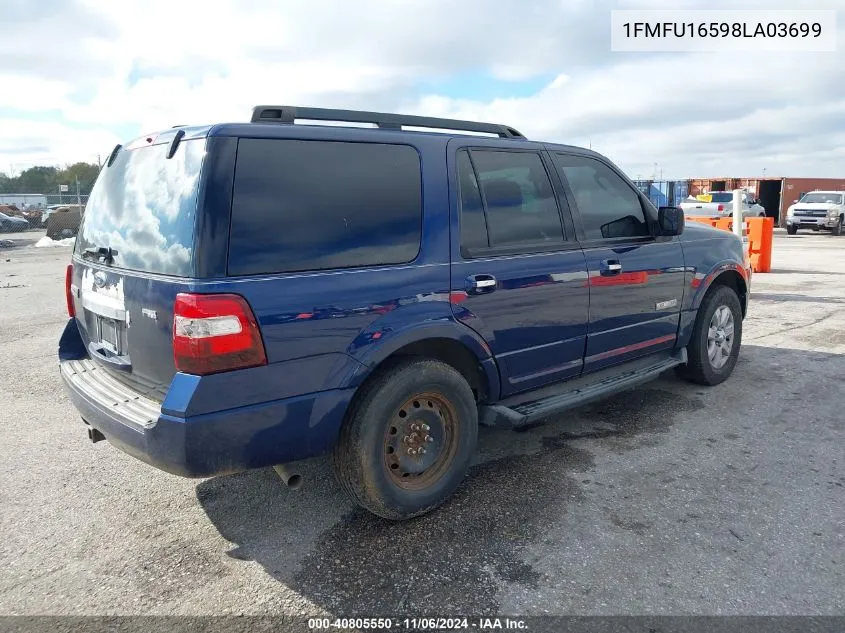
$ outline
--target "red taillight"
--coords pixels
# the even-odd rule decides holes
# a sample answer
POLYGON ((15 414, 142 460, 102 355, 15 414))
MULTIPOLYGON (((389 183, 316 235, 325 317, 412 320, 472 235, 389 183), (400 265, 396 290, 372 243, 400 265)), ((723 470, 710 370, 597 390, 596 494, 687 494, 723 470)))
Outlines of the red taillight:
POLYGON ((75 309, 72 290, 71 288, 72 284, 73 269, 73 265, 71 264, 66 267, 66 275, 65 284, 66 298, 68 315, 72 318, 75 317, 75 309))
POLYGON ((720 212, 724 211, 724 207, 725 208, 723 204, 719 204, 717 208, 718 211, 720 212))
POLYGON ((173 345, 175 364, 178 371, 200 375, 258 366, 268 364, 258 324, 249 305, 243 297, 231 294, 197 294, 179 293, 176 298, 174 311, 173 334, 173 345))

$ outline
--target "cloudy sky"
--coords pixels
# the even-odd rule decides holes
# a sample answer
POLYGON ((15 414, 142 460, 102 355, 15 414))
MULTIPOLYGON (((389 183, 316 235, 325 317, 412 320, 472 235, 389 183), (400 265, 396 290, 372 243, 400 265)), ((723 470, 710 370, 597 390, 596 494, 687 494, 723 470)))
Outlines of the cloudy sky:
POLYGON ((512 125, 530 137, 592 147, 612 158, 633 177, 651 177, 657 165, 666 177, 751 175, 838 176, 845 174, 845 0, 805 0, 802 8, 839 9, 838 53, 618 53, 610 51, 610 10, 631 8, 754 9, 796 8, 796 3, 777 0, 363 0, 205 0, 0 0, 3 34, 0 56, 0 171, 17 172, 35 164, 60 164, 106 156, 115 143, 173 125, 248 120, 252 105, 267 103, 370 109, 495 121, 512 125))

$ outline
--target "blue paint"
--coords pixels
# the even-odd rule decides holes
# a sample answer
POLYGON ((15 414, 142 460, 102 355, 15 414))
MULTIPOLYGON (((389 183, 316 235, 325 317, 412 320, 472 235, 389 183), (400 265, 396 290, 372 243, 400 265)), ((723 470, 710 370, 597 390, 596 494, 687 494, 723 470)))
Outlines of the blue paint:
MULTIPOLYGON (((517 139, 493 139, 399 131, 268 124, 231 124, 185 129, 185 138, 206 143, 206 156, 199 184, 190 273, 186 278, 120 270, 74 255, 73 283, 85 291, 94 270, 105 273, 107 287, 121 287, 130 322, 127 332, 132 367, 121 374, 122 383, 161 402, 161 416, 151 429, 133 428, 102 404, 70 385, 71 399, 86 421, 123 450, 164 470, 186 476, 203 476, 271 465, 321 454, 333 447, 352 398, 380 364, 410 345, 436 339, 456 345, 477 362, 485 400, 490 403, 645 356, 686 345, 703 295, 721 275, 738 275, 745 285, 749 284, 739 240, 730 234, 691 223, 680 237, 648 237, 602 243, 584 241, 578 209, 571 203, 549 152, 571 152, 605 160, 593 152, 517 139), (408 264, 233 277, 227 276, 228 231, 239 138, 244 137, 411 145, 421 157, 422 239, 417 257, 408 264), (549 175, 565 241, 547 249, 470 258, 462 255, 456 153, 466 147, 520 150, 538 153, 549 175), (238 294, 248 302, 260 327, 268 365, 199 377, 177 372, 172 349, 173 304, 178 292, 238 294), (476 275, 491 275, 496 281, 491 291, 476 293, 466 280, 476 275), (621 261, 624 273, 612 278, 604 274, 607 260, 621 261)), ((77 318, 69 320, 59 344, 59 361, 85 358, 97 323, 76 298, 77 318)), ((384 223, 376 238, 390 244, 390 223, 384 223)), ((170 129, 157 137, 155 143, 169 143, 175 133, 170 129)), ((656 210, 645 205, 651 221, 656 219, 656 210)))

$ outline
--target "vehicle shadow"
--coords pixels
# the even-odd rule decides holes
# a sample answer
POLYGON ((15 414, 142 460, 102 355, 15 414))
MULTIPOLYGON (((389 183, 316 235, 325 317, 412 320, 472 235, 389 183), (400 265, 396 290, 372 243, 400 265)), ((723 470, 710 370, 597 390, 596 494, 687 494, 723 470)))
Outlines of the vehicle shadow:
POLYGON ((619 452, 653 442, 654 434, 669 430, 675 418, 664 413, 694 411, 705 407, 692 388, 686 396, 673 391, 682 383, 673 376, 549 420, 545 425, 518 433, 504 429, 481 429, 479 455, 465 483, 445 505, 428 515, 400 523, 380 519, 352 504, 337 484, 325 458, 299 464, 305 485, 297 491, 286 489, 270 469, 211 479, 197 485, 197 499, 222 536, 237 546, 227 554, 233 558, 256 561, 278 581, 331 612, 355 615, 437 612, 491 614, 497 613, 496 593, 501 583, 519 583, 530 589, 536 586, 540 576, 521 558, 522 547, 541 538, 546 527, 566 514, 569 501, 580 499, 581 474, 592 468, 593 456, 571 443, 580 438, 608 438, 619 452))
POLYGON ((825 303, 840 304, 845 304, 845 297, 829 297, 800 294, 792 294, 766 293, 752 292, 751 297, 753 301, 791 302, 825 303))
POLYGON ((825 271, 821 272, 817 271, 806 270, 788 269, 774 268, 766 274, 804 274, 818 276, 845 276, 845 272, 833 271, 825 271))
MULTIPOLYGON (((592 474, 595 457, 585 446, 620 455, 639 449, 663 451, 666 433, 683 432, 684 455, 649 453, 672 473, 662 486, 680 478, 705 493, 712 485, 696 463, 696 446, 709 451, 739 438, 740 429, 755 425, 764 436, 779 428, 788 429, 807 415, 805 403, 795 395, 810 395, 820 404, 811 415, 832 420, 837 385, 816 378, 845 373, 845 355, 745 345, 732 379, 712 389, 688 384, 669 372, 655 382, 548 419, 545 425, 518 433, 503 429, 481 429, 479 455, 464 485, 441 508, 423 517, 400 523, 383 520, 353 505, 337 485, 325 459, 309 460, 300 471, 306 483, 296 492, 284 487, 271 469, 205 480, 196 488, 197 499, 220 534, 234 545, 229 557, 257 562, 277 581, 330 613, 350 616, 469 613, 487 616, 498 612, 497 594, 505 586, 522 586, 528 595, 551 582, 532 566, 531 550, 562 547, 562 543, 547 536, 551 528, 566 524, 570 506, 644 493, 625 481, 601 482, 607 496, 595 497, 601 475, 592 474), (783 405, 776 416, 759 420, 746 414, 771 398, 780 398, 783 405), (730 420, 729 427, 738 430, 721 440, 709 436, 707 420, 715 416, 730 420), (792 384, 795 375, 805 383, 792 384)), ((601 547, 613 547, 616 541, 596 525, 601 547)), ((753 505, 757 482, 747 473, 747 498, 753 505)), ((596 547, 595 543, 579 543, 577 532, 564 547, 596 547)), ((640 529, 611 517, 616 528, 640 529)))

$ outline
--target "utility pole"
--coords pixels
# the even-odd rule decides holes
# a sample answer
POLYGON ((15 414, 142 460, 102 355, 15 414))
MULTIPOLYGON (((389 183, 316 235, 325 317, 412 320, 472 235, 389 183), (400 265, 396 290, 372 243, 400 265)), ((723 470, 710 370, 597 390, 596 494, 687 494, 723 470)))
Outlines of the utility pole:
POLYGON ((78 175, 76 178, 76 188, 77 204, 80 208, 81 206, 81 200, 79 184, 78 175))

